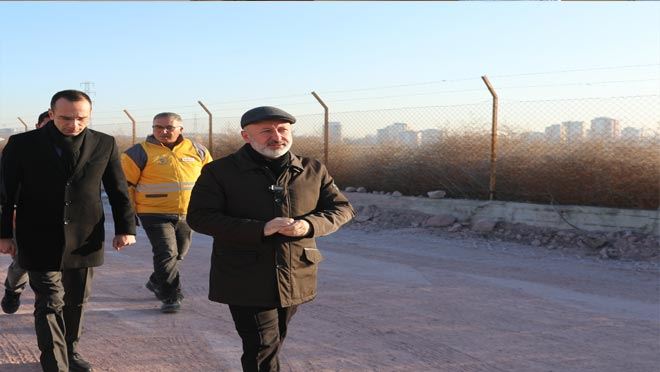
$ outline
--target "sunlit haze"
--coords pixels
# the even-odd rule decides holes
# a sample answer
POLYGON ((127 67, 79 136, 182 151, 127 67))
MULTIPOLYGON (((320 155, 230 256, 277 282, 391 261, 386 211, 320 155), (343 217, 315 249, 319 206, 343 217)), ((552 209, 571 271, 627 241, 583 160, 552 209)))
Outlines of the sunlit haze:
POLYGON ((129 120, 122 110, 127 109, 140 124, 139 136, 149 133, 148 123, 156 112, 171 111, 182 114, 187 131, 203 131, 207 115, 197 102, 202 100, 221 126, 226 123, 238 132, 235 120, 250 107, 274 104, 303 119, 295 129, 304 130, 305 117, 322 118, 323 109, 310 93, 315 90, 330 108, 332 120, 343 122, 345 135, 362 135, 399 120, 419 129, 442 125, 453 120, 483 122, 489 113, 491 96, 480 76, 487 75, 500 97, 502 122, 539 131, 547 125, 568 120, 590 120, 598 116, 615 115, 625 125, 657 129, 658 104, 635 103, 620 114, 607 112, 608 104, 581 100, 589 98, 656 96, 660 93, 660 3, 649 2, 168 2, 1 2, 0 7, 0 127, 20 127, 19 116, 32 126, 56 91, 73 88, 90 91, 94 102, 92 128, 111 133, 129 133, 129 120), (441 118, 418 111, 408 116, 399 113, 403 107, 459 107, 441 118), (559 113, 543 105, 543 101, 572 100, 573 112, 559 113), (360 115, 366 118, 359 127, 349 122, 360 115), (365 111, 383 114, 340 114, 365 111))

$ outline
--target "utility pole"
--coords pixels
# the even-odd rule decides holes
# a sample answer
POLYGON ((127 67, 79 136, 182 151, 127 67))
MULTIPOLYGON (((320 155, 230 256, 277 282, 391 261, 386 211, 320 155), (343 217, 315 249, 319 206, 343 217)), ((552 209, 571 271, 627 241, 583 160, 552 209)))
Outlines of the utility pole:
MULTIPOLYGON (((83 93, 84 91, 90 98, 94 95, 95 96, 96 91, 92 91, 93 86, 94 88, 94 83, 90 81, 84 81, 80 83, 83 93)), ((92 123, 91 118, 89 124, 91 125, 92 123)))
POLYGON ((194 114, 193 127, 193 131, 196 135, 197 133, 197 113, 194 114))
POLYGON ((95 95, 95 91, 92 91, 93 86, 94 88, 94 83, 90 81, 84 81, 80 83, 80 85, 83 91, 84 92, 91 97, 94 93, 95 95))

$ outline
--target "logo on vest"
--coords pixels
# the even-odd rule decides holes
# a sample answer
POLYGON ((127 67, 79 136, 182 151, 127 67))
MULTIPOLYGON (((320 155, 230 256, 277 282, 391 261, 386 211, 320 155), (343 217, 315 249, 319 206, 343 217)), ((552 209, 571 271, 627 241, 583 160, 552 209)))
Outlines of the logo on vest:
POLYGON ((160 155, 162 156, 158 156, 154 161, 159 165, 167 165, 168 163, 168 156, 164 155, 160 155))

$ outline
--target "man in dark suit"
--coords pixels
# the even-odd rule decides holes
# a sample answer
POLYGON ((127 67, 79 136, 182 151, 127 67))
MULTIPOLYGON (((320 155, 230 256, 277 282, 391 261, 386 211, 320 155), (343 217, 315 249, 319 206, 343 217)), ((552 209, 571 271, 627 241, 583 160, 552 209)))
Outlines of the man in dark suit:
POLYGON ((82 331, 83 307, 90 295, 93 267, 103 264, 104 214, 100 187, 102 182, 111 206, 115 230, 113 247, 118 250, 135 242, 135 220, 114 137, 87 128, 91 113, 91 99, 84 93, 73 89, 56 93, 52 98, 49 112, 51 120, 42 128, 10 137, 2 153, 0 193, 0 253, 18 254, 19 264, 28 271, 30 284, 35 293, 35 324, 41 364, 44 371, 92 371, 91 365, 81 357, 76 348, 82 331), (16 214, 15 244, 12 220, 15 208, 16 214))

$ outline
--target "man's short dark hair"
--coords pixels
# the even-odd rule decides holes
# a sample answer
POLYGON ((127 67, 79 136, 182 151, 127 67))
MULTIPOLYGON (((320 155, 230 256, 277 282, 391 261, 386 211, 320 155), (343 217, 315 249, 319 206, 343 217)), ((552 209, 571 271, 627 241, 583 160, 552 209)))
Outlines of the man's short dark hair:
POLYGON ((41 123, 45 118, 49 116, 49 111, 45 111, 38 116, 37 124, 41 123))
POLYGON ((51 100, 50 106, 54 111, 56 101, 63 98, 71 102, 76 102, 85 100, 89 102, 91 107, 92 102, 89 96, 85 93, 81 91, 75 90, 65 90, 58 92, 53 96, 51 100))

